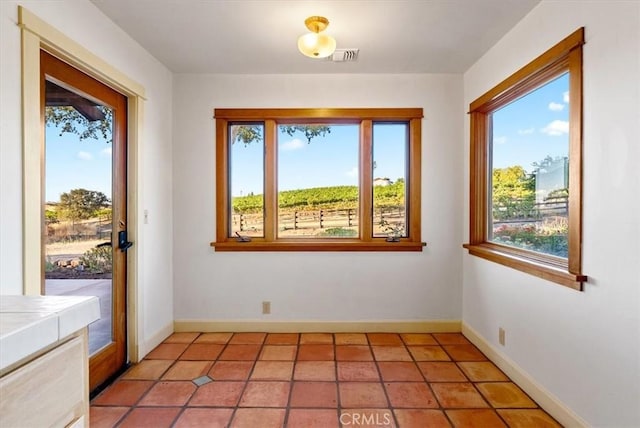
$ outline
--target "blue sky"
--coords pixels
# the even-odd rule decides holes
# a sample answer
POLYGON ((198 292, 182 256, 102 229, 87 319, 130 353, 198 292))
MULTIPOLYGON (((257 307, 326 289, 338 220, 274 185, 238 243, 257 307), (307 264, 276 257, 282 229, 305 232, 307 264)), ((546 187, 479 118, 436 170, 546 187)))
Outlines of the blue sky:
POLYGON ((46 133, 46 150, 45 165, 46 175, 45 194, 47 202, 57 202, 60 198, 60 194, 78 188, 103 192, 111 200, 111 176, 112 154, 111 143, 107 143, 104 139, 94 139, 90 138, 80 141, 77 135, 68 133, 60 135, 58 128, 51 126, 47 126, 46 133))
MULTIPOLYGON (((568 102, 568 74, 564 74, 520 99, 495 112, 493 116, 493 168, 500 168, 519 165, 529 172, 533 170, 532 163, 542 161, 547 155, 553 158, 568 156, 569 107, 568 102)), ((315 137, 309 145, 302 134, 290 136, 283 132, 278 133, 279 159, 278 190, 285 190, 338 185, 358 185, 358 127, 354 125, 333 125, 327 137, 315 137)), ((374 160, 377 166, 373 177, 387 177, 394 181, 405 175, 404 125, 381 125, 374 126, 374 160)), ((238 196, 250 193, 263 194, 262 185, 262 145, 253 143, 248 146, 236 142, 232 148, 232 171, 232 196, 238 196)))
MULTIPOLYGON (((538 162, 548 156, 568 156, 568 75, 566 74, 507 106, 493 114, 494 168, 520 165, 531 172, 533 162, 538 162)), ((315 137, 310 144, 300 132, 291 137, 283 132, 278 132, 279 190, 286 190, 339 185, 358 185, 358 127, 354 125, 332 125, 330 134, 324 137, 315 137)), ((86 139, 82 141, 74 134, 59 135, 59 129, 49 126, 46 132, 46 201, 58 201, 61 193, 80 187, 103 192, 111 199, 111 145, 102 139, 86 139)), ((405 175, 405 127, 398 124, 379 124, 374 126, 374 159, 376 166, 373 177, 387 177, 394 181, 405 175)), ((232 149, 232 189, 233 196, 262 193, 263 151, 261 144, 253 143, 247 146, 237 142, 232 149)))
POLYGON ((358 183, 359 126, 351 125, 332 125, 330 133, 323 137, 313 138, 310 144, 302 134, 298 132, 292 136, 282 132, 278 132, 278 190, 290 190, 315 187, 342 185, 354 185, 358 183))
POLYGON ((568 74, 565 74, 497 111, 493 115, 493 168, 503 168, 509 166, 519 165, 529 172, 533 169, 531 163, 541 161, 549 154, 552 158, 568 156, 569 107, 568 102, 568 74))
MULTIPOLYGON (((331 132, 325 136, 314 137, 309 144, 303 134, 299 132, 291 136, 282 131, 278 131, 278 190, 288 190, 317 187, 358 184, 359 130, 358 125, 331 125, 331 132)), ((405 176, 405 142, 406 126, 402 124, 379 124, 374 126, 374 159, 376 163, 375 177, 387 177, 394 181, 405 176)), ((232 145, 231 178, 233 196, 262 193, 263 157, 263 144, 252 143, 246 146, 240 142, 232 145)))

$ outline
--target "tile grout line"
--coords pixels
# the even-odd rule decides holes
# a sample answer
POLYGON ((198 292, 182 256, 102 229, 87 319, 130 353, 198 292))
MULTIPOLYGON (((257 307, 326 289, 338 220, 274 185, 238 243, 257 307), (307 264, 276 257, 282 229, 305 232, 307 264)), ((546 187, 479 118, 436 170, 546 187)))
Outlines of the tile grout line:
MULTIPOLYGON (((374 364, 377 370, 383 392, 387 401, 389 410, 394 421, 397 427, 401 426, 400 425, 397 419, 397 416, 394 408, 391 403, 387 389, 380 369, 379 362, 376 357, 373 351, 372 345, 370 343, 369 347, 374 360, 374 364)), ((408 350, 404 345, 404 341, 400 339, 403 346, 410 357, 412 357, 408 350)))
MULTIPOLYGON (((497 415, 500 420, 504 420, 503 419, 496 410, 490 402, 484 396, 478 388, 477 389, 476 383, 467 377, 471 384, 474 389, 488 406, 489 409, 493 410, 493 413, 497 415)), ((458 362, 444 346, 443 342, 442 344, 436 337, 437 342, 441 344, 442 348, 452 361, 456 362, 456 367, 458 362)), ((471 344, 465 336, 460 333, 460 335, 468 342, 463 344, 470 344, 475 347, 475 345, 471 344)), ((485 361, 489 361, 489 359, 480 351, 485 359, 485 361)), ((445 415, 449 416, 445 411, 445 415)), ((507 426, 509 425, 504 421, 507 426)), ((463 375, 467 376, 463 372, 463 375)), ((452 343, 448 345, 453 345, 452 343)))
MULTIPOLYGON (((173 419, 170 424, 171 427, 173 427, 185 412, 188 404, 195 394, 200 386, 201 385, 196 385, 196 389, 194 391, 185 401, 183 405, 180 410, 173 419)), ((179 357, 187 351, 192 344, 196 343, 197 338, 201 336, 200 332, 189 344, 185 350, 174 362, 161 376, 160 379, 170 371, 172 367, 176 366, 179 360, 179 357)))
MULTIPOLYGON (((291 376, 289 380, 289 392, 286 405, 285 406, 285 413, 283 421, 283 427, 287 426, 290 413, 294 382, 295 374, 295 369, 297 365, 297 357, 299 350, 299 346, 300 336, 299 334, 296 343, 296 349, 294 353, 293 359, 293 363, 292 367, 291 376)), ((265 340, 270 336, 267 333, 265 340)))
MULTIPOLYGON (((250 370, 245 381, 244 380, 244 385, 239 395, 238 396, 238 400, 236 404, 233 409, 232 414, 229 420, 229 427, 233 422, 238 414, 238 410, 241 408, 240 404, 249 384, 252 375, 255 369, 256 364, 259 359, 262 352, 264 348, 264 342, 266 341, 267 333, 265 335, 261 343, 250 370)), ((228 342, 227 345, 231 345, 232 340, 239 333, 233 333, 228 342)), ((231 361, 240 361, 238 360, 228 360, 231 361)), ((219 357, 222 356, 222 352, 221 352, 219 357)))
POLYGON ((339 387, 340 385, 338 366, 337 345, 336 339, 336 335, 334 332, 332 335, 332 341, 334 344, 335 375, 336 400, 336 409, 338 421, 339 428, 342 424, 341 421, 342 409, 340 389, 339 387))
MULTIPOLYGON (((444 408, 438 399, 436 394, 431 385, 431 382, 428 381, 425 375, 420 368, 419 362, 413 354, 409 348, 408 350, 409 354, 416 365, 424 380, 428 389, 433 397, 435 401, 438 406, 437 409, 439 409, 442 413, 446 415, 444 408)), ((428 335, 440 346, 436 338, 432 334, 428 335)), ((401 337, 406 346, 409 347, 402 336, 401 337)), ((423 346, 430 346, 428 345, 420 345, 423 346)))
MULTIPOLYGON (((129 405, 129 410, 118 419, 115 426, 119 426, 123 424, 126 419, 137 409, 141 408, 139 404, 149 393, 162 379, 163 374, 164 375, 175 365, 179 358, 194 341, 188 343, 184 350, 181 352, 163 372, 159 374, 158 378, 151 381, 153 382, 150 386, 130 407, 129 405)), ((124 380, 122 378, 126 372, 125 371, 116 381, 124 380)), ((177 415, 172 421, 172 426, 177 420, 177 415)), ((165 344, 164 340, 161 344, 165 344)), ((181 410, 178 415, 182 413, 181 410)), ((186 406, 189 400, 187 400, 186 406)))

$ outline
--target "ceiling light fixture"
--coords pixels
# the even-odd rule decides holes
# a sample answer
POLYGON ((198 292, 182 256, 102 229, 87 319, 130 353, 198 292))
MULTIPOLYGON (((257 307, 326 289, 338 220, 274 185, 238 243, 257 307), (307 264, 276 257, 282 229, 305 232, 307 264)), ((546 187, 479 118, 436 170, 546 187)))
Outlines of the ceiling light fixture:
POLYGON ((303 35, 298 38, 298 48, 303 55, 313 58, 323 58, 332 55, 336 48, 336 42, 334 38, 326 34, 321 34, 321 32, 325 30, 329 24, 329 22, 327 18, 319 16, 311 16, 305 20, 305 25, 311 32, 303 35))

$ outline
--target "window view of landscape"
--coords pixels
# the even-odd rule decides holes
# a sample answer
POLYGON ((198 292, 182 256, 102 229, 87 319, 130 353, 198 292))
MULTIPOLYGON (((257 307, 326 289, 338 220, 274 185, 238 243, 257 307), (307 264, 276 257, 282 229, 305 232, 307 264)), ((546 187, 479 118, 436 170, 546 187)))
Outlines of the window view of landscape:
MULTIPOLYGON (((278 126, 277 143, 277 214, 277 238, 346 238, 359 236, 359 195, 360 125, 331 124, 325 125, 292 124, 278 126)), ((230 125, 231 200, 233 209, 230 231, 232 236, 264 237, 264 153, 263 124, 230 125)), ((374 124, 373 165, 374 236, 399 238, 406 236, 405 187, 407 140, 407 124, 374 124)))
POLYGON ((377 237, 381 236, 393 239, 407 236, 405 195, 406 167, 408 159, 408 126, 404 123, 376 123, 373 127, 373 196, 374 222, 373 235, 377 237))
POLYGON ((233 235, 239 234, 243 236, 258 237, 264 236, 264 139, 264 124, 246 124, 244 125, 233 125, 229 126, 230 178, 230 192, 232 200, 233 213, 230 219, 232 224, 229 229, 233 235))
POLYGON ((525 249, 566 258, 568 254, 568 236, 569 160, 568 156, 569 136, 569 74, 563 75, 497 111, 492 114, 492 192, 491 196, 492 218, 490 226, 491 240, 496 243, 525 249))
POLYGON ((113 251, 111 245, 112 223, 112 138, 113 110, 98 104, 47 81, 46 90, 45 131, 45 176, 44 239, 45 295, 67 295, 100 296, 101 319, 89 325, 89 353, 93 354, 111 341, 112 267, 113 251))
POLYGON ((74 277, 93 278, 103 277, 111 278, 111 246, 97 246, 111 240, 112 219, 111 200, 111 172, 112 164, 111 131, 112 114, 109 108, 102 106, 92 106, 100 117, 90 122, 73 107, 47 106, 46 111, 46 176, 45 189, 46 193, 45 218, 45 277, 49 279, 66 279, 74 277))
POLYGON ((359 125, 315 125, 318 135, 311 138, 305 137, 305 130, 313 126, 300 124, 292 127, 281 127, 278 134, 278 237, 349 237, 358 236, 359 170, 359 125))

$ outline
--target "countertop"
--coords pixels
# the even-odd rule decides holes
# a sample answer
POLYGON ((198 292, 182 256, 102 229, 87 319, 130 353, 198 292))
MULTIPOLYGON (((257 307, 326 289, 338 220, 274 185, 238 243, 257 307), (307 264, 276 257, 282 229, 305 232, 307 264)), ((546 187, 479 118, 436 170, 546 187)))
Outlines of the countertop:
POLYGON ((0 371, 28 356, 38 352, 44 348, 57 342, 100 318, 99 298, 92 296, 13 296, 0 296, 0 371))

